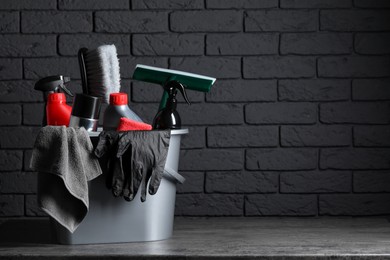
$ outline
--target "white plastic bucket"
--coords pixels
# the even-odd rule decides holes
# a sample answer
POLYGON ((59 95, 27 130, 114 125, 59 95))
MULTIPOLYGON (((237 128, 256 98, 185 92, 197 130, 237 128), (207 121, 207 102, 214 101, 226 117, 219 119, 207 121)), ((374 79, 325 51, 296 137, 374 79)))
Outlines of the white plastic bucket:
POLYGON ((141 203, 140 196, 140 188, 134 200, 130 202, 126 201, 122 198, 114 198, 111 191, 106 188, 104 174, 90 182, 89 187, 89 210, 87 215, 73 234, 53 220, 53 231, 56 242, 63 244, 81 244, 104 243, 136 242, 162 240, 171 237, 173 229, 175 200, 176 196, 176 183, 180 183, 184 182, 184 178, 177 173, 178 169, 180 149, 181 136, 188 133, 188 129, 181 129, 177 130, 172 130, 165 169, 159 189, 155 195, 147 194, 146 201, 141 203))

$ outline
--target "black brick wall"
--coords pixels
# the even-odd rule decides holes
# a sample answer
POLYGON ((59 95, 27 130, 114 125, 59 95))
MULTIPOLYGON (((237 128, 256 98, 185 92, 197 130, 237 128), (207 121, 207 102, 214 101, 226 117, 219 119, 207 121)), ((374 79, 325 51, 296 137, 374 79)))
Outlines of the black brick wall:
POLYGON ((75 92, 81 91, 76 53, 80 47, 92 48, 107 43, 114 43, 117 47, 121 65, 122 87, 131 97, 130 106, 150 123, 156 111, 161 92, 158 86, 131 81, 132 72, 137 63, 189 71, 217 77, 218 81, 209 94, 190 92, 191 107, 181 102, 178 108, 185 126, 190 129, 190 134, 183 139, 180 167, 181 172, 187 179, 186 183, 178 187, 176 214, 188 216, 271 216, 390 215, 390 1, 382 0, 112 0, 1 0, 0 8, 0 217, 41 216, 45 215, 36 207, 36 174, 28 169, 32 146, 42 118, 42 97, 32 89, 35 81, 42 77, 54 74, 70 75, 74 80, 70 88, 75 92))

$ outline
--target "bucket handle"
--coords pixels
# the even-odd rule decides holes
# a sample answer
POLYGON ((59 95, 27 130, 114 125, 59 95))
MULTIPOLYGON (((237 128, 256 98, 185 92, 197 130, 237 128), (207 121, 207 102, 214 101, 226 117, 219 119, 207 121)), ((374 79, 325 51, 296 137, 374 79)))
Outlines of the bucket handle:
POLYGON ((168 167, 165 167, 164 171, 165 172, 163 173, 169 177, 173 178, 175 180, 179 183, 181 184, 185 182, 185 178, 176 171, 168 167))

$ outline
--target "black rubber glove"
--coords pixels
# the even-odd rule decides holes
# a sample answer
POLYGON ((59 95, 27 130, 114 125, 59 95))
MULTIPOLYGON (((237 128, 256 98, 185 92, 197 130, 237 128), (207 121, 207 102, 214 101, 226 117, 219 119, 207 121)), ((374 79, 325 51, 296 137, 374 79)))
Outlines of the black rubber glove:
POLYGON ((118 144, 118 151, 117 156, 121 161, 122 169, 124 172, 125 178, 123 192, 124 198, 129 201, 132 201, 141 185, 141 201, 146 201, 146 189, 152 196, 156 193, 159 187, 164 169, 166 161, 169 146, 170 134, 169 130, 164 131, 132 131, 124 132, 120 138, 118 144), (149 188, 148 185, 149 179, 150 181, 149 188))
POLYGON ((108 189, 112 189, 112 192, 115 197, 122 196, 123 187, 125 181, 121 163, 117 157, 118 143, 121 133, 114 131, 102 131, 99 136, 99 140, 94 152, 99 159, 99 161, 103 170, 106 175, 106 185, 108 189))

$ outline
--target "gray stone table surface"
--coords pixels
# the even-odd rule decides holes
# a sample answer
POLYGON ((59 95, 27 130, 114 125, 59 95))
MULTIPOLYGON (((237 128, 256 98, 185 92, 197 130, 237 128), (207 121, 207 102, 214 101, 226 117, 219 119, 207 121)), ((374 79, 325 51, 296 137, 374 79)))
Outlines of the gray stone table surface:
POLYGON ((59 245, 50 243, 50 235, 48 221, 42 220, 30 221, 30 223, 10 221, 0 221, 0 259, 390 259, 390 223, 388 218, 373 218, 209 218, 176 218, 173 238, 161 241, 113 244, 67 245, 59 245))

